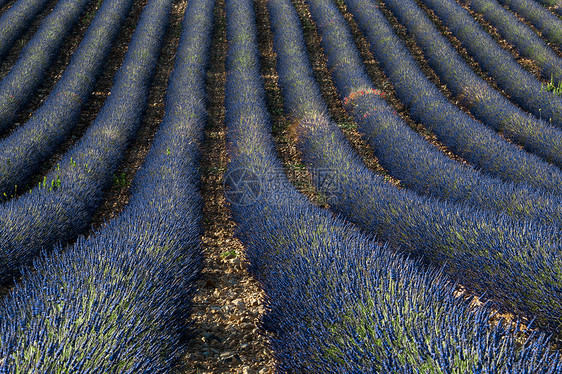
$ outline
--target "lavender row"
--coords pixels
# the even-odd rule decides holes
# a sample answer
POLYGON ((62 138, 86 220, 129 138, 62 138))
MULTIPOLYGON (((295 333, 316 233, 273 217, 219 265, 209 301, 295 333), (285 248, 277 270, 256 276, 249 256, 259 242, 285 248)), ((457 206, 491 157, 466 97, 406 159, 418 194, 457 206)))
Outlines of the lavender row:
MULTIPOLYGON (((560 16, 562 16, 562 5, 559 0, 539 0, 537 1, 547 7, 552 7, 552 11, 560 16)), ((538 12, 535 8, 536 7, 530 7, 532 11, 539 13, 538 12)), ((527 5, 527 1, 521 1, 522 5, 527 5)), ((541 17, 542 15, 542 11, 540 15, 541 17)), ((548 17, 544 17, 547 18, 548 20, 548 17)))
MULTIPOLYGON (((555 16, 536 2, 531 0, 497 0, 502 4, 508 7, 522 16, 536 28, 540 31, 545 38, 559 47, 562 48, 562 20, 555 16)), ((548 0, 539 1, 539 2, 548 5, 555 5, 553 4, 546 4, 548 0)), ((559 6, 558 10, 561 16, 562 14, 562 6, 559 6)))
MULTIPOLYGON (((559 228, 541 226, 525 221, 515 221, 501 214, 494 214, 462 204, 452 204, 418 195, 408 190, 397 189, 366 168, 338 128, 323 112, 324 104, 316 99, 320 92, 314 80, 298 23, 293 22, 287 17, 273 21, 278 36, 275 37, 279 76, 289 112, 294 113, 299 124, 300 144, 304 162, 313 170, 325 170, 325 178, 334 182, 319 185, 320 192, 332 198, 331 208, 354 223, 392 245, 438 266, 465 285, 486 293, 509 309, 536 317, 541 326, 555 330, 562 316, 562 305, 559 301, 562 288, 562 263, 558 257, 560 249, 559 228)), ((310 2, 312 13, 316 13, 326 1, 310 2)), ((355 11, 357 3, 349 8, 355 11)))
POLYGON ((522 108, 532 113, 537 117, 547 119, 557 126, 562 127, 562 97, 555 95, 550 92, 542 90, 543 86, 533 75, 521 67, 508 52, 502 49, 489 34, 485 32, 482 28, 460 4, 453 0, 421 0, 421 2, 435 13, 455 36, 460 40, 462 44, 484 71, 491 75, 497 84, 510 96, 512 100, 522 108))
POLYGON ((85 134, 64 156, 60 163, 49 173, 38 187, 16 199, 10 200, 0 206, 0 282, 6 282, 22 265, 27 263, 39 252, 50 249, 57 243, 64 244, 72 240, 87 228, 95 210, 102 200, 105 189, 111 185, 115 171, 122 161, 128 143, 133 139, 140 124, 147 101, 149 86, 156 67, 166 29, 171 5, 169 0, 152 1, 143 11, 123 63, 116 75, 110 96, 85 134))
MULTIPOLYGON (((271 343, 279 372, 328 372, 339 373, 362 372, 391 372, 402 373, 427 372, 431 367, 436 371, 452 372, 456 370, 491 372, 496 368, 511 368, 524 372, 548 373, 560 369, 560 362, 556 355, 548 352, 548 341, 542 336, 532 338, 519 349, 515 347, 514 332, 501 323, 494 328, 488 328, 489 310, 485 307, 470 311, 468 302, 452 296, 453 287, 441 273, 420 269, 417 264, 393 253, 369 239, 352 226, 307 202, 292 186, 283 174, 275 174, 274 189, 269 182, 273 168, 280 168, 281 164, 276 157, 270 130, 269 115, 265 108, 263 84, 260 80, 254 14, 251 0, 234 0, 227 3, 227 35, 229 43, 226 113, 231 161, 228 172, 233 215, 238 224, 238 234, 246 247, 250 270, 264 287, 268 302, 262 325, 271 332, 271 343), (255 176, 252 183, 237 183, 240 169, 255 176)), ((284 38, 289 48, 298 47, 298 35, 279 34, 279 21, 285 26, 292 11, 288 2, 270 0, 267 4, 272 15, 276 38, 284 38)))
POLYGON ((183 341, 188 333, 188 321, 195 281, 201 269, 202 259, 200 247, 202 203, 199 188, 199 149, 206 120, 205 99, 205 77, 210 47, 214 0, 196 0, 189 2, 186 10, 174 70, 170 79, 166 99, 166 115, 156 134, 152 147, 134 182, 131 199, 123 213, 89 238, 79 240, 75 245, 36 262, 36 271, 25 275, 23 280, 0 305, 0 353, 4 359, 0 364, 0 372, 46 373, 58 371, 88 373, 170 373, 184 349, 183 341))
MULTIPOLYGON (((562 167, 562 130, 521 110, 498 92, 493 89, 474 72, 436 28, 425 13, 416 4, 413 0, 398 1, 394 0, 387 0, 386 3, 393 13, 406 28, 422 49, 427 58, 429 64, 455 96, 459 97, 476 118, 523 146, 528 150, 557 165, 562 167)), ((562 67, 557 68, 562 72, 562 67)))
POLYGON ((502 212, 515 218, 533 219, 543 224, 562 227, 562 201, 558 196, 549 194, 522 184, 517 185, 491 177, 479 172, 473 168, 459 163, 449 158, 415 132, 395 113, 393 109, 384 99, 384 94, 373 86, 366 72, 360 55, 344 19, 334 6, 325 1, 320 9, 315 1, 310 4, 315 10, 312 14, 322 34, 322 46, 327 55, 328 65, 343 102, 354 118, 359 128, 374 149, 375 155, 383 167, 392 175, 400 180, 403 185, 419 193, 434 196, 454 202, 464 202, 476 207, 502 212))
POLYGON ((81 109, 91 94, 97 77, 100 73, 121 25, 132 5, 132 0, 106 0, 99 9, 84 37, 60 79, 42 105, 28 122, 14 130, 7 138, 0 140, 0 196, 7 198, 17 191, 17 186, 25 186, 28 181, 41 166, 45 160, 52 155, 77 124, 81 109))
MULTIPOLYGON (((514 145, 507 142, 491 129, 468 116, 446 99, 443 95, 422 72, 404 44, 394 32, 390 24, 375 4, 371 1, 362 1, 357 9, 353 12, 355 18, 370 44, 371 50, 394 86, 398 97, 408 108, 413 119, 420 122, 436 134, 437 138, 453 152, 467 160, 483 172, 509 182, 518 183, 525 183, 534 188, 539 188, 556 193, 562 192, 562 173, 560 169, 529 153, 522 151, 514 145)), ((356 3, 347 3, 348 7, 356 3)))
MULTIPOLYGON (((16 1, 0 18, 0 58, 4 57, 7 52, 20 35, 24 32, 31 23, 36 15, 45 7, 47 0, 26 0, 22 1, 16 1)), ((1 7, 2 2, 0 2, 1 7)))
POLYGON ((547 80, 552 79, 555 83, 562 82, 562 58, 558 57, 550 47, 531 29, 526 25, 517 19, 513 14, 506 10, 495 0, 471 0, 469 6, 475 11, 481 14, 490 24, 496 28, 502 37, 515 46, 521 54, 533 60, 541 69, 542 76, 547 80))
POLYGON ((31 99, 36 90, 44 79, 47 70, 56 57, 57 53, 71 29, 77 22, 90 0, 60 0, 53 10, 43 21, 42 25, 30 41, 25 46, 16 62, 9 72, 0 83, 0 133, 10 129, 19 112, 31 99))

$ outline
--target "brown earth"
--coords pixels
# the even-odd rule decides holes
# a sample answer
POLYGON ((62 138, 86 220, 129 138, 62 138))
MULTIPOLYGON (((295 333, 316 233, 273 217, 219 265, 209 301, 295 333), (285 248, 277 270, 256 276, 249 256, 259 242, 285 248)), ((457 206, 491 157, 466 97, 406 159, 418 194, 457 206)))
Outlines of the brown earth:
POLYGON ((267 336, 259 330, 260 317, 264 311, 263 301, 264 294, 259 285, 247 272, 244 248, 242 244, 234 235, 236 226, 233 220, 225 198, 223 181, 228 161, 226 146, 224 94, 226 78, 225 62, 227 49, 225 4, 224 0, 218 0, 215 12, 215 24, 211 52, 211 64, 207 79, 209 121, 205 134, 206 140, 203 148, 202 163, 202 194, 204 202, 204 218, 203 250, 205 257, 205 264, 195 297, 192 318, 194 336, 188 344, 188 353, 183 359, 183 373, 221 373, 268 374, 274 372, 274 364, 273 355, 267 344, 267 336))

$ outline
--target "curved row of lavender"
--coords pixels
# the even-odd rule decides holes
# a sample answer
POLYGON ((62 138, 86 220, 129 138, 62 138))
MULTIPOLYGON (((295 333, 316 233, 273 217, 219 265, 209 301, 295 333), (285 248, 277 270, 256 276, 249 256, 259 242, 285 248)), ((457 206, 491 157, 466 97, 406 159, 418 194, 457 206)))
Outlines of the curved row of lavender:
MULTIPOLYGON (((562 130, 544 119, 540 119, 522 110, 511 102, 499 92, 490 87, 484 80, 477 75, 437 29, 424 11, 412 0, 399 1, 393 0, 385 0, 386 5, 406 28, 418 45, 422 49, 430 67, 434 70, 441 80, 454 95, 459 98, 476 118, 513 141, 521 145, 527 150, 558 166, 562 166, 562 130)), ((552 54, 551 59, 562 61, 545 44, 544 48, 552 54)), ((562 77, 562 62, 559 67, 556 61, 551 61, 561 74, 555 75, 562 77)), ((475 8, 479 0, 471 2, 475 8)))
POLYGON ((134 138, 140 125, 147 102, 150 84, 156 68, 168 22, 172 0, 151 1, 144 9, 122 64, 115 77, 111 92, 94 120, 80 140, 63 156, 59 164, 49 172, 41 183, 30 191, 0 205, 0 282, 7 282, 17 273, 19 268, 30 262, 41 251, 47 251, 58 243, 63 245, 71 241, 88 229, 92 216, 104 197, 105 190, 113 184, 113 175, 123 160, 128 143, 134 138))
MULTIPOLYGON (((46 6, 48 0, 26 0, 22 1, 16 1, 5 13, 0 16, 0 58, 3 58, 17 39, 28 27, 34 19, 37 14, 46 6)), ((0 7, 2 3, 0 0, 0 7)))
POLYGON ((488 73, 505 92, 510 95, 511 99, 522 108, 532 113, 537 117, 547 119, 557 126, 562 127, 562 97, 543 90, 542 83, 515 61, 511 54, 497 44, 490 34, 486 33, 480 25, 472 17, 469 12, 454 0, 421 0, 422 3, 434 12, 458 39, 483 70, 488 73))
POLYGON ((56 5, 52 12, 44 19, 40 27, 29 42, 23 48, 17 61, 11 68, 9 73, 0 81, 0 133, 10 130, 13 126, 18 113, 29 102, 41 83, 45 78, 47 70, 52 63, 71 29, 78 21, 86 6, 92 0, 61 0, 56 5))
POLYGON ((66 139, 78 122, 81 110, 91 94, 97 78, 104 66, 114 41, 127 14, 133 5, 133 0, 106 0, 101 6, 71 60, 57 83, 42 105, 26 123, 16 129, 7 137, 0 140, 0 192, 1 200, 6 200, 24 186, 28 185, 31 178, 66 139))
MULTIPOLYGON (((539 225, 523 220, 508 219, 505 215, 486 211, 464 204, 454 204, 418 195, 408 190, 395 188, 381 176, 368 170, 337 127, 326 115, 327 110, 313 75, 304 45, 300 25, 288 11, 271 12, 280 18, 274 18, 275 48, 278 58, 278 70, 287 109, 299 123, 298 132, 304 162, 314 171, 321 171, 333 182, 318 186, 321 192, 333 197, 331 208, 368 232, 398 248, 437 266, 444 266, 444 271, 463 284, 486 294, 507 309, 534 317, 542 327, 556 331, 562 318, 562 305, 559 301, 562 282, 562 264, 558 255, 560 248, 560 227, 539 225)), ((309 1, 313 13, 318 14, 332 6, 333 12, 322 23, 338 21, 334 18, 338 13, 331 2, 309 1)), ((361 8, 358 0, 351 8, 353 12, 361 8)), ((341 36, 326 34, 324 38, 331 37, 340 42, 341 36)))
MULTIPOLYGON (((167 373, 172 372, 185 347, 184 341, 189 331, 188 321, 194 284, 203 264, 200 247, 202 204, 199 188, 199 149, 206 121, 205 82, 213 21, 214 0, 195 0, 189 2, 185 14, 174 70, 170 78, 166 99, 166 114, 158 129, 146 160, 135 178, 130 201, 122 213, 88 238, 81 238, 74 245, 37 260, 34 272, 27 272, 11 293, 0 302, 0 372, 5 373, 167 373)), ((169 9, 168 1, 150 0, 145 14, 157 16, 158 8, 169 9)))
MULTIPOLYGON (((490 311, 485 307, 469 313, 468 302, 452 296, 452 284, 435 270, 428 270, 374 242, 354 227, 329 213, 312 205, 295 190, 284 174, 273 143, 269 115, 266 108, 263 83, 260 78, 254 10, 250 0, 227 1, 227 37, 229 41, 227 64, 226 117, 230 156, 226 179, 230 188, 227 193, 238 228, 238 235, 246 246, 249 269, 262 285, 267 296, 267 308, 263 324, 272 333, 271 343, 278 366, 277 371, 282 373, 305 372, 352 373, 361 372, 492 372, 510 368, 524 372, 550 373, 560 369, 559 357, 548 350, 544 337, 533 337, 519 349, 514 346, 513 332, 502 323, 490 329, 487 320, 490 311)), ((294 22, 295 16, 288 1, 268 1, 276 39, 282 39, 289 50, 299 49, 303 39, 296 33, 279 31, 284 29, 301 30, 294 22)), ((303 65, 294 65, 295 60, 283 62, 302 74, 313 74, 303 65)), ((294 79, 292 89, 308 83, 294 79)), ((278 55, 280 64, 285 57, 278 55)))

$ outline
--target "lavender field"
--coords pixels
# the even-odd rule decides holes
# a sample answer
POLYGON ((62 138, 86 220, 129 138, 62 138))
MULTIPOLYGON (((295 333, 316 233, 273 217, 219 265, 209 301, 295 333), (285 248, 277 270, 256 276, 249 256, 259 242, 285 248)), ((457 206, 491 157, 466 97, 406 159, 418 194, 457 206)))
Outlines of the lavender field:
POLYGON ((562 4, 543 0, 0 0, 0 373, 561 373, 562 327, 562 4))

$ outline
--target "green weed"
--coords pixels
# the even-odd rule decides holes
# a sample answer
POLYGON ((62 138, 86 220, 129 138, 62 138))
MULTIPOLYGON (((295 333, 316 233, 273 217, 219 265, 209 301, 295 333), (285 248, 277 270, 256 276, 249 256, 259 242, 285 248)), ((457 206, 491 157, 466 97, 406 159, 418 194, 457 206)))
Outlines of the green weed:
POLYGON ((122 173, 116 174, 113 177, 113 182, 116 187, 121 188, 127 187, 131 184, 130 183, 127 178, 127 174, 124 172, 120 172, 122 173))
POLYGON ((559 81, 557 85, 555 84, 553 76, 551 74, 551 79, 549 83, 546 86, 544 85, 541 86, 541 90, 544 91, 551 91, 555 94, 558 95, 562 95, 562 81, 559 81))

